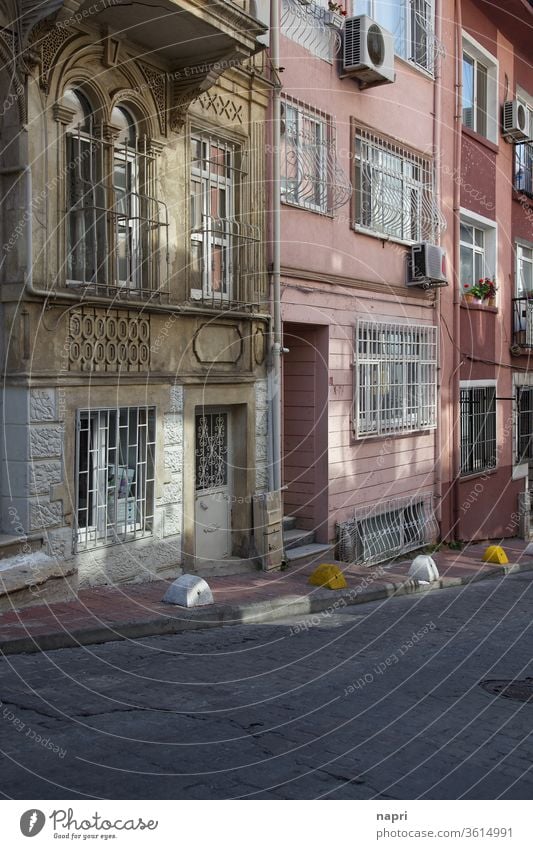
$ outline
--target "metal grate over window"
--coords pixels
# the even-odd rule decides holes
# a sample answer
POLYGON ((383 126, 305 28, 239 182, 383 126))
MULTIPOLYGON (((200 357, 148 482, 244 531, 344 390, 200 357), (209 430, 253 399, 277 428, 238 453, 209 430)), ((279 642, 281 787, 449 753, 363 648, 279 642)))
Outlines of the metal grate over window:
POLYGON ((245 174, 241 167, 242 153, 238 146, 216 137, 194 134, 191 140, 190 201, 191 234, 190 239, 190 270, 191 298, 216 306, 232 304, 248 305, 253 300, 258 301, 258 271, 261 267, 260 250, 260 229, 246 221, 242 207, 242 191, 245 174))
MULTIPOLYGON (((527 142, 525 143, 516 145, 515 152, 514 188, 519 192, 525 194, 530 197, 533 197, 533 142, 527 142)), ((530 123, 533 131, 533 110, 529 110, 530 118, 530 123)))
POLYGON ((496 388, 492 386, 480 386, 460 389, 460 423, 461 475, 473 474, 495 468, 497 464, 496 447, 496 388))
POLYGON ((97 127, 91 123, 86 127, 66 134, 67 160, 67 199, 66 226, 67 256, 66 279, 69 286, 85 287, 96 295, 128 297, 168 297, 168 215, 166 205, 154 196, 157 182, 156 158, 146 138, 114 142, 105 136, 103 126, 97 127))
POLYGON ((297 104, 285 99, 282 104, 281 163, 281 198, 284 203, 297 205, 319 213, 331 214, 350 200, 352 188, 348 178, 338 162, 335 127, 333 121, 325 115, 309 107, 297 104))
POLYGON ((437 328, 433 326, 417 326, 358 320, 356 327, 354 366, 354 429, 357 436, 379 436, 435 428, 436 424, 437 388, 436 383, 437 353, 437 328))
POLYGON ((517 389, 516 401, 517 417, 516 461, 520 463, 533 460, 533 387, 525 386, 520 386, 517 389))
POLYGON ((82 410, 78 412, 77 426, 76 489, 77 496, 76 513, 76 543, 77 551, 143 537, 152 533, 154 514, 155 439, 156 415, 155 407, 124 407, 116 409, 82 410))
POLYGON ((363 128, 357 128, 355 135, 355 165, 354 182, 355 204, 354 227, 410 242, 426 241, 435 242, 437 233, 445 228, 445 221, 435 201, 433 160, 409 151, 397 144, 363 128))
POLYGON ((435 541, 438 530, 438 526, 434 514, 433 497, 430 493, 412 498, 397 498, 357 508, 353 518, 337 525, 338 556, 340 561, 368 565, 381 562, 435 541))

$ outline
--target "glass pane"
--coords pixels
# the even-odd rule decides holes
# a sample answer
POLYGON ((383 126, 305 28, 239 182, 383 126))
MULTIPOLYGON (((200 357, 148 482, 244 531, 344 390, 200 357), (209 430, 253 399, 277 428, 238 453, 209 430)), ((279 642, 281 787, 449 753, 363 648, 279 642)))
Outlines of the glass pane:
POLYGON ((484 247, 484 231, 477 228, 476 227, 474 231, 475 235, 475 243, 477 246, 484 247))
POLYGON ((463 54, 463 117, 463 124, 472 129, 474 128, 473 112, 474 102, 474 60, 467 55, 463 54))
POLYGON ((477 63, 476 98, 476 124, 475 128, 477 132, 485 136, 487 135, 487 96, 488 78, 487 69, 482 65, 477 63))
POLYGON ((460 240, 467 243, 472 244, 473 242, 473 227, 461 223, 460 228, 460 240))
POLYGON ((484 253, 475 252, 475 280, 476 282, 481 278, 485 277, 484 264, 484 253))
POLYGON ((473 285, 474 276, 473 255, 473 251, 465 246, 461 246, 460 253, 460 278, 463 288, 467 288, 473 285))

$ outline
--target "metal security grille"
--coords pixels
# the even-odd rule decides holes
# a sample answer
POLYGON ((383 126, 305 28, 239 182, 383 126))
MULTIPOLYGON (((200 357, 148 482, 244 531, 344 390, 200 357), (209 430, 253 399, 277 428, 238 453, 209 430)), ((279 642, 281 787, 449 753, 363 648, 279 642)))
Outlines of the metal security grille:
POLYGON ((437 356, 437 328, 433 326, 415 326, 359 320, 356 325, 354 365, 354 429, 357 436, 382 435, 428 429, 436 427, 436 378, 437 356))
MULTIPOLYGON (((533 143, 530 142, 517 145, 515 151, 515 167, 514 186, 517 191, 525 194, 531 197, 533 196, 533 143)), ((533 110, 528 110, 531 126, 533 131, 533 110)))
POLYGON ((103 127, 96 128, 91 125, 91 132, 80 129, 67 133, 67 211, 66 215, 67 247, 67 284, 86 287, 98 295, 126 297, 167 297, 169 276, 168 217, 166 205, 154 196, 157 181, 156 159, 145 136, 136 146, 126 143, 118 144, 105 137, 103 127))
POLYGON ((533 348, 533 297, 513 298, 513 344, 526 348, 533 348))
POLYGON ((381 233, 406 241, 426 241, 435 242, 437 233, 445 227, 445 221, 435 201, 433 164, 431 160, 406 150, 401 146, 381 137, 366 129, 358 128, 355 135, 355 169, 354 182, 355 204, 355 227, 377 233, 381 233))
POLYGON ((218 306, 235 303, 243 305, 248 303, 261 268, 260 253, 260 232, 258 227, 246 222, 241 209, 241 191, 244 172, 238 165, 242 156, 238 147, 222 139, 204 135, 194 135, 191 140, 190 207, 191 230, 190 253, 191 298, 218 306))
POLYGON ((461 456, 461 475, 467 475, 495 468, 497 463, 496 448, 496 390, 494 386, 480 386, 482 387, 461 388, 460 392, 461 456))
POLYGON ((210 490, 225 486, 228 482, 228 413, 209 413, 196 416, 196 447, 195 451, 196 467, 196 490, 210 490))
POLYGON ((336 151, 336 134, 334 124, 326 115, 320 114, 310 107, 301 106, 285 99, 282 104, 281 169, 281 199, 285 202, 323 213, 331 214, 350 200, 352 188, 348 178, 339 164, 336 151))
POLYGON ((354 14, 367 14, 394 35, 396 54, 431 74, 435 73, 437 62, 445 53, 443 44, 436 38, 434 30, 434 2, 430 0, 354 0, 354 14))
POLYGON ((533 460, 533 387, 522 386, 517 388, 516 400, 517 420, 517 437, 516 441, 517 453, 516 459, 518 463, 533 460))
POLYGON ((354 511, 354 518, 337 525, 338 557, 344 562, 369 565, 386 560, 434 541, 438 532, 438 528, 434 513, 432 494, 428 494, 414 498, 400 498, 358 508, 354 511))
POLYGON ((154 511, 155 428, 156 415, 155 407, 125 407, 116 409, 84 410, 78 412, 77 425, 76 490, 77 495, 76 514, 76 545, 78 552, 97 546, 126 541, 152 534, 154 511))
POLYGON ((329 10, 327 2, 301 2, 301 0, 282 0, 281 11, 281 32, 288 38, 306 48, 312 55, 332 63, 341 46, 341 35, 340 30, 343 20, 341 16, 329 10))

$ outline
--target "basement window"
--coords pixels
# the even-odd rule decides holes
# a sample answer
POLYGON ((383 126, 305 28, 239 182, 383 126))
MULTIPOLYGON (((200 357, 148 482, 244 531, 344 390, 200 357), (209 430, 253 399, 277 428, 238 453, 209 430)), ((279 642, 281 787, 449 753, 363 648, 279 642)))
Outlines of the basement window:
POLYGON ((76 543, 77 551, 126 541, 150 535, 153 529, 154 511, 155 435, 156 407, 124 407, 116 409, 82 410, 78 412, 76 464, 76 543))

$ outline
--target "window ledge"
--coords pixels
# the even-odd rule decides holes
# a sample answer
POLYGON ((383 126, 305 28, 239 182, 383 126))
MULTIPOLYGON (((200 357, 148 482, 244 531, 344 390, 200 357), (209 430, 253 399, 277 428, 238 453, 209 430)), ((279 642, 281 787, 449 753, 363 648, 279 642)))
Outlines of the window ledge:
POLYGON ((470 310, 475 310, 483 312, 491 313, 495 314, 499 311, 498 307, 468 302, 462 299, 460 305, 463 308, 470 310))
POLYGON ((381 240, 383 242, 389 242, 407 247, 411 247, 412 245, 416 244, 416 240, 406 240, 373 230, 357 224, 353 224, 352 228, 354 232, 381 240))
POLYGON ((486 137, 469 128, 462 124, 462 134, 468 137, 482 145, 487 148, 494 153, 499 153, 499 148, 498 144, 493 142, 486 137))
POLYGON ((461 474, 459 477, 460 482, 468 482, 476 478, 482 477, 486 477, 494 475, 499 471, 498 467, 494 467, 483 470, 477 471, 473 473, 461 474))

